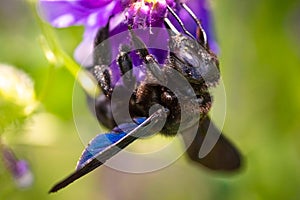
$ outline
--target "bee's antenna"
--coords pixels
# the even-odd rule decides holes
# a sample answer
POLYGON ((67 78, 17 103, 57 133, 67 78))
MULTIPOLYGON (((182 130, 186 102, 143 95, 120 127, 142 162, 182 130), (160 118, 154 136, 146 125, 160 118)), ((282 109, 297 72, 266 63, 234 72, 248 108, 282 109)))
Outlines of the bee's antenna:
POLYGON ((201 35, 202 36, 198 36, 202 38, 201 39, 199 38, 205 47, 206 45, 207 47, 207 37, 206 33, 201 24, 201 22, 197 17, 193 11, 184 3, 180 3, 181 5, 189 14, 197 24, 198 26, 199 31, 200 29, 201 35))
POLYGON ((179 17, 170 6, 167 5, 167 7, 168 11, 172 14, 180 25, 183 30, 189 37, 194 38, 194 36, 188 31, 179 17))

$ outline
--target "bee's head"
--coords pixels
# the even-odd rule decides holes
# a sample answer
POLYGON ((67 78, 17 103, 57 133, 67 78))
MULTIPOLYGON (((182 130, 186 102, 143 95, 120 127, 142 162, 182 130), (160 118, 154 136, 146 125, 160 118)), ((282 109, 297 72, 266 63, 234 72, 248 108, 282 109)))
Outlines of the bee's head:
POLYGON ((196 84, 205 84, 208 86, 215 85, 218 81, 220 77, 219 63, 216 55, 211 52, 197 42, 197 41, 185 36, 178 34, 170 38, 170 59, 172 66, 190 81, 196 84))

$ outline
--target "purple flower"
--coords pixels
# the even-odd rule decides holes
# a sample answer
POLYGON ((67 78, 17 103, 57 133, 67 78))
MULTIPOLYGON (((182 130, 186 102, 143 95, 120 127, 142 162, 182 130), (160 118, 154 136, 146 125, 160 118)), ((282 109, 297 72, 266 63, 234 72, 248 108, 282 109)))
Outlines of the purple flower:
POLYGON ((93 47, 92 44, 98 29, 106 24, 110 16, 118 13, 122 12, 122 6, 120 0, 116 1, 112 0, 40 0, 39 4, 40 14, 43 18, 50 22, 52 26, 59 28, 68 27, 70 26, 81 25, 85 26, 84 40, 78 47, 75 52, 75 57, 81 64, 87 56, 91 53, 93 47))
POLYGON ((217 52, 217 46, 213 34, 212 23, 211 16, 207 0, 39 0, 39 8, 41 16, 48 21, 55 27, 59 28, 77 25, 81 25, 85 26, 84 40, 82 42, 77 48, 75 52, 75 57, 77 61, 81 63, 85 62, 85 65, 93 64, 84 60, 92 53, 94 39, 99 28, 105 26, 110 16, 114 16, 112 20, 111 32, 117 33, 127 29, 127 25, 131 25, 134 28, 163 27, 163 21, 165 17, 169 17, 176 27, 181 31, 181 29, 178 24, 168 11, 167 6, 172 8, 183 22, 188 30, 194 35, 196 35, 196 25, 188 14, 179 4, 179 2, 185 2, 194 12, 201 21, 205 30, 207 33, 210 46, 213 51, 217 52))
POLYGON ((33 180, 33 176, 26 161, 24 160, 18 160, 11 149, 6 146, 5 146, 2 144, 0 144, 0 148, 2 155, 3 162, 5 166, 9 171, 13 177, 16 184, 19 188, 26 188, 32 185, 33 180))

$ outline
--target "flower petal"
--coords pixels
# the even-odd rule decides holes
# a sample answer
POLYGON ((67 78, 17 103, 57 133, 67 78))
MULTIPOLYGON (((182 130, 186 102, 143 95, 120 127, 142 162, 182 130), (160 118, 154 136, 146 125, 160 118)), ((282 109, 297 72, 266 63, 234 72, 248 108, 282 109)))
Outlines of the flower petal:
POLYGON ((76 25, 84 25, 87 27, 91 27, 96 26, 100 27, 107 23, 109 16, 120 12, 122 7, 120 1, 114 1, 110 0, 102 1, 80 0, 75 1, 73 0, 55 1, 57 0, 40 0, 38 5, 38 9, 40 14, 42 18, 51 23, 52 26, 60 28, 65 27, 76 25))
POLYGON ((42 17, 42 18, 51 23, 52 26, 60 28, 62 27, 66 27, 74 25, 77 25, 83 22, 84 18, 86 18, 90 13, 85 10, 83 6, 80 5, 78 1, 57 1, 41 0, 39 3, 38 8, 39 12, 42 17))
MULTIPOLYGON (((200 21, 207 35, 208 41, 210 48, 213 52, 218 53, 219 49, 216 40, 214 32, 214 29, 212 16, 209 3, 207 0, 188 0, 190 1, 186 1, 187 6, 191 9, 200 21)), ((195 36, 196 36, 197 25, 196 24, 186 10, 185 10, 179 5, 177 5, 176 12, 188 31, 191 33, 195 36)), ((182 29, 174 17, 170 14, 169 14, 168 18, 172 21, 173 25, 180 31, 182 32, 182 29)))
MULTIPOLYGON (((197 18, 201 20, 202 25, 207 35, 208 41, 208 43, 210 47, 210 49, 216 53, 220 52, 219 51, 218 45, 216 41, 213 19, 210 6, 208 1, 206 0, 191 0, 187 2, 187 4, 189 7, 194 9, 194 13, 196 14, 197 18)), ((191 23, 187 23, 188 29, 188 30, 192 30, 191 23)), ((193 33, 195 33, 195 29, 194 28, 193 33)))
POLYGON ((93 57, 92 53, 93 53, 94 34, 90 34, 92 35, 89 37, 84 37, 83 41, 78 45, 74 52, 74 57, 77 62, 82 66, 84 67, 88 67, 92 66, 93 62, 93 57))

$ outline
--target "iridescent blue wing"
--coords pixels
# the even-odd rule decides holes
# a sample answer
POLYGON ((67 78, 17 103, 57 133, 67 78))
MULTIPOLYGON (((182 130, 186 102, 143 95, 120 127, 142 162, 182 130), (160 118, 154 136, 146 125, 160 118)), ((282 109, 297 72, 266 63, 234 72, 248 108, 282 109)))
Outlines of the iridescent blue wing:
POLYGON ((140 137, 144 137, 152 134, 159 131, 160 127, 156 126, 162 124, 160 123, 165 121, 169 112, 167 109, 159 109, 146 119, 147 118, 139 118, 135 119, 135 123, 126 123, 122 124, 115 128, 109 133, 98 135, 93 139, 83 153, 77 164, 76 171, 71 174, 67 177, 52 187, 49 193, 55 192, 65 187, 76 180, 90 172, 101 165, 135 140, 140 137))
MULTIPOLYGON (((96 137, 91 140, 88 146, 83 152, 77 164, 76 170, 78 170, 84 167, 84 166, 95 158, 102 154, 106 151, 105 150, 109 149, 118 144, 118 141, 123 141, 122 139, 129 133, 136 128, 147 119, 145 118, 138 118, 134 119, 135 123, 125 123, 120 125, 112 130, 111 132, 97 135, 96 137)), ((105 162, 105 160, 98 160, 101 161, 105 162)), ((134 139, 136 138, 131 138, 134 139)))

